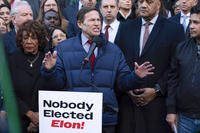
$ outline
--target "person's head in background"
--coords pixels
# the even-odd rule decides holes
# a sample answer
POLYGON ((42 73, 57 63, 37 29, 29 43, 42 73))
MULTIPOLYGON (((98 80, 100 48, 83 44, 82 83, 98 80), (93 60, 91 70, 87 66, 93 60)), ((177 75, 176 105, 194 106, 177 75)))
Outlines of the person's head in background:
POLYGON ((0 6, 0 18, 1 16, 4 20, 6 24, 8 31, 12 31, 11 30, 13 27, 11 20, 10 10, 10 6, 3 4, 1 5, 0 6))
POLYGON ((136 1, 134 0, 117 0, 118 4, 119 11, 117 15, 117 19, 122 22, 127 20, 136 18, 137 17, 136 14, 136 3, 135 5, 136 1))
POLYGON ((119 11, 123 11, 122 12, 124 11, 128 11, 128 13, 131 9, 132 11, 133 1, 131 0, 117 0, 118 2, 119 11))
POLYGON ((56 27, 61 27, 61 17, 60 19, 59 15, 55 10, 51 9, 47 11, 44 13, 43 23, 46 27, 48 31, 51 31, 53 27, 58 26, 56 27))
POLYGON ((159 13, 162 17, 163 16, 167 18, 170 18, 171 16, 171 12, 167 9, 165 4, 164 4, 163 0, 160 0, 160 9, 159 13))
POLYGON ((135 0, 134 3, 135 13, 136 17, 137 17, 141 16, 139 14, 138 4, 138 0, 135 0))
POLYGON ((149 21, 155 17, 157 14, 158 16, 161 6, 161 0, 138 0, 137 5, 138 3, 138 8, 139 16, 140 16, 147 21, 149 21))
POLYGON ((191 9, 190 22, 189 29, 190 27, 190 36, 195 39, 197 44, 199 45, 200 43, 200 6, 199 4, 195 6, 191 9))
POLYGON ((58 4, 57 0, 41 0, 40 10, 38 16, 36 20, 37 20, 42 23, 43 23, 43 20, 45 12, 47 12, 49 10, 53 10, 57 12, 59 16, 59 17, 61 20, 61 27, 66 30, 68 25, 68 21, 64 18, 58 5, 58 4))
POLYGON ((84 7, 78 12, 77 19, 77 24, 78 26, 81 30, 84 35, 85 36, 89 39, 91 39, 95 36, 101 35, 100 34, 102 26, 102 18, 100 12, 94 7, 84 7))
POLYGON ((178 0, 174 3, 173 7, 174 15, 175 15, 181 12, 180 8, 180 4, 179 0, 178 0))
POLYGON ((1 16, 0 19, 0 35, 5 33, 8 32, 6 24, 3 18, 1 16))
POLYGON ((48 10, 52 9, 58 12, 58 5, 56 0, 46 0, 46 2, 44 2, 44 12, 48 11, 48 10))
POLYGON ((46 31, 44 27, 38 22, 33 20, 31 20, 24 23, 23 26, 20 27, 18 32, 17 33, 16 38, 17 46, 26 54, 36 54, 40 51, 44 51, 45 48, 47 44, 46 35, 46 31))
POLYGON ((56 46, 61 42, 62 42, 62 41, 67 39, 67 33, 60 27, 58 27, 54 26, 51 31, 50 34, 50 41, 49 39, 50 50, 53 51, 56 46))
POLYGON ((18 31, 18 30, 22 24, 28 21, 29 20, 33 20, 33 16, 31 7, 27 1, 21 1, 17 2, 13 5, 11 9, 11 14, 10 12, 11 16, 12 22, 16 31, 18 31))
POLYGON ((103 19, 106 24, 110 24, 114 22, 116 20, 118 11, 117 0, 101 0, 100 5, 100 10, 103 17, 103 19))
POLYGON ((97 3, 97 0, 80 0, 80 1, 84 8, 85 7, 95 7, 97 3))
POLYGON ((180 9, 182 13, 186 15, 186 14, 190 13, 191 8, 197 4, 198 0, 179 0, 180 4, 180 9))
POLYGON ((51 9, 57 11, 55 12, 61 13, 60 10, 60 8, 59 8, 57 0, 41 0, 40 9, 37 19, 40 20, 42 19, 40 18, 43 18, 44 13, 51 9))

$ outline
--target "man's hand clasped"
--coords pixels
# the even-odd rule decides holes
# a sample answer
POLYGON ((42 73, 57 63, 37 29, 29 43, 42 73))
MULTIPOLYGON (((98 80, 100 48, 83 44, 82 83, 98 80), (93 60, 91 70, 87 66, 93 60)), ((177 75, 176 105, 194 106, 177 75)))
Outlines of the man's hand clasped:
MULTIPOLYGON (((128 94, 133 102, 138 106, 144 106, 146 105, 156 97, 156 93, 154 88, 139 88, 141 89, 137 89, 129 91, 128 94)), ((149 62, 148 61, 144 62, 144 63, 140 65, 139 66, 137 62, 134 63, 135 67, 135 73, 141 78, 143 78, 149 75, 153 75, 154 74, 153 70, 156 68, 149 62)))

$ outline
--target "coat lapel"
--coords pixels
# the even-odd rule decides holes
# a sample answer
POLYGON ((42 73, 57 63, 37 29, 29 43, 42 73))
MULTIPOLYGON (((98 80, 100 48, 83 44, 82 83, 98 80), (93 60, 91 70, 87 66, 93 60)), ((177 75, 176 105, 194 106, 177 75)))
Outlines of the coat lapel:
POLYGON ((162 18, 159 16, 151 32, 144 48, 142 51, 141 56, 143 56, 147 51, 153 47, 153 45, 157 44, 156 43, 155 41, 157 37, 159 37, 160 30, 162 29, 162 18))
POLYGON ((174 21, 177 21, 175 22, 180 23, 181 15, 181 13, 180 13, 176 15, 174 19, 174 21))
POLYGON ((135 27, 134 25, 135 29, 131 29, 135 31, 133 36, 135 36, 135 41, 136 43, 134 44, 138 44, 133 46, 135 50, 134 52, 136 53, 137 57, 138 58, 139 58, 140 46, 140 37, 141 31, 142 19, 140 18, 141 19, 137 19, 136 22, 135 27))

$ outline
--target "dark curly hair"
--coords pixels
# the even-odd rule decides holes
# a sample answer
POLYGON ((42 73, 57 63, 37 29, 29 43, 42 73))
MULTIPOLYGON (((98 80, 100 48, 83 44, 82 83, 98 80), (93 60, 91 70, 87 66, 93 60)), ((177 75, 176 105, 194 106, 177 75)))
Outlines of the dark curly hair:
POLYGON ((25 31, 34 35, 36 35, 36 36, 38 40, 38 47, 39 49, 37 50, 42 51, 44 51, 48 43, 47 39, 46 35, 47 37, 47 33, 46 30, 43 25, 41 25, 38 21, 32 20, 30 20, 26 22, 23 25, 23 27, 22 25, 17 33, 16 38, 17 47, 21 48, 23 52, 23 32, 25 31))

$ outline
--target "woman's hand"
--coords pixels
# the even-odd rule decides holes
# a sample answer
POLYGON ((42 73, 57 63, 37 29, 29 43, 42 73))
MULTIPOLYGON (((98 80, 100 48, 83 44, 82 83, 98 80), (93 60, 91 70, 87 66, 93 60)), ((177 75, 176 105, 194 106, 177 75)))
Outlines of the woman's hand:
POLYGON ((51 69, 55 66, 57 57, 57 52, 55 51, 54 50, 53 54, 50 52, 46 53, 42 63, 43 63, 43 65, 46 69, 50 70, 51 69))

